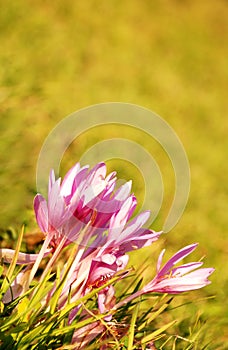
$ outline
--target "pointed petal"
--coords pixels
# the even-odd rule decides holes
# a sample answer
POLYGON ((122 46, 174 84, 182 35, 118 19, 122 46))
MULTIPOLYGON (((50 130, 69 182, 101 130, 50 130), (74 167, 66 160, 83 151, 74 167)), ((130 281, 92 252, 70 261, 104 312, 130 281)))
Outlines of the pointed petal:
POLYGON ((72 189, 74 181, 74 180, 80 169, 80 164, 78 163, 76 163, 67 173, 64 177, 64 178, 61 185, 61 195, 65 196, 66 197, 72 193, 72 189))
POLYGON ((185 264, 173 269, 172 272, 172 276, 177 277, 182 276, 202 266, 203 264, 203 262, 193 262, 191 263, 185 264))
POLYGON ((132 185, 132 181, 131 180, 127 182, 120 187, 119 188, 114 195, 114 198, 117 200, 122 201, 126 199, 127 199, 127 198, 130 194, 131 189, 132 185))
POLYGON ((161 270, 160 269, 159 275, 164 275, 168 273, 173 266, 181 260, 188 255, 193 251, 195 250, 198 244, 197 242, 196 244, 192 244, 185 247, 180 250, 170 258, 166 264, 165 264, 161 270))
POLYGON ((156 284, 155 285, 152 289, 154 291, 169 293, 179 293, 192 290, 199 289, 211 283, 208 279, 209 275, 213 273, 214 269, 212 268, 203 268, 192 272, 182 277, 176 277, 166 278, 160 282, 156 284))
POLYGON ((129 213, 134 205, 134 199, 133 197, 129 197, 123 204, 121 208, 118 213, 112 216, 110 220, 110 226, 108 236, 109 239, 112 240, 118 241, 118 238, 124 227, 129 217, 129 213))
POLYGON ((131 238, 134 237, 137 239, 137 231, 143 226, 145 222, 149 219, 150 213, 151 212, 147 211, 140 214, 131 221, 128 225, 126 229, 122 231, 117 239, 117 242, 122 242, 129 239, 131 236, 131 238))
POLYGON ((160 254, 158 258, 157 265, 157 269, 156 267, 157 271, 157 275, 158 274, 160 269, 163 257, 165 253, 165 249, 163 249, 160 254))
POLYGON ((101 180, 100 182, 91 186, 90 186, 84 191, 83 196, 83 206, 85 206, 101 193, 105 188, 106 187, 106 183, 105 180, 101 180))
POLYGON ((120 250, 125 253, 136 249, 140 249, 143 247, 149 246, 150 245, 154 242, 157 241, 160 236, 162 232, 156 232, 144 229, 141 229, 137 231, 137 238, 134 237, 136 236, 130 237, 120 244, 120 250))
POLYGON ((36 217, 37 222, 42 232, 46 233, 48 230, 48 209, 46 200, 44 199, 42 195, 38 194, 37 194, 34 199, 34 209, 36 217))
POLYGON ((61 224, 63 220, 63 216, 65 212, 65 209, 66 205, 64 199, 60 194, 60 179, 53 184, 53 185, 51 190, 49 194, 48 203, 49 223, 53 228, 57 230, 61 224))
POLYGON ((56 180, 55 179, 55 174, 53 168, 50 172, 49 179, 48 193, 49 193, 52 187, 56 180))

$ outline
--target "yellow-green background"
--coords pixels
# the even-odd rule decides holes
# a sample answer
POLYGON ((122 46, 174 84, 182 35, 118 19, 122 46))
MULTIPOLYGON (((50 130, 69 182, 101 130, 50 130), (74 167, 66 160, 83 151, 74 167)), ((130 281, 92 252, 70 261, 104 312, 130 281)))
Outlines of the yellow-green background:
MULTIPOLYGON (((151 109, 163 117, 178 134, 187 152, 191 169, 191 190, 187 207, 179 223, 163 240, 161 246, 167 248, 169 254, 187 244, 197 241, 201 244, 194 258, 206 255, 205 264, 217 268, 211 279, 213 283, 200 296, 216 295, 216 299, 198 306, 206 313, 209 323, 207 330, 216 341, 221 341, 221 349, 225 347, 228 311, 227 304, 227 211, 227 136, 228 45, 228 2, 224 0, 182 0, 148 0, 54 1, 28 0, 14 1, 4 0, 0 5, 0 153, 0 205, 2 234, 10 226, 17 230, 23 222, 28 223, 28 231, 33 225, 30 221, 33 196, 36 191, 35 176, 37 158, 44 139, 56 124, 71 112, 95 103, 115 101, 134 103, 151 109)), ((163 152, 144 135, 136 135, 130 130, 110 129, 106 127, 86 133, 77 140, 65 157, 64 171, 80 157, 86 149, 97 141, 121 135, 141 143, 149 151, 156 155, 165 179, 166 200, 170 205, 173 193, 173 176, 163 152)), ((122 162, 111 163, 110 168, 117 167, 120 177, 133 178, 135 193, 141 200, 143 189, 137 181, 140 177, 133 168, 122 162)), ((164 204, 154 227, 158 230, 169 205, 164 204)), ((152 252, 157 256, 156 247, 152 252)))

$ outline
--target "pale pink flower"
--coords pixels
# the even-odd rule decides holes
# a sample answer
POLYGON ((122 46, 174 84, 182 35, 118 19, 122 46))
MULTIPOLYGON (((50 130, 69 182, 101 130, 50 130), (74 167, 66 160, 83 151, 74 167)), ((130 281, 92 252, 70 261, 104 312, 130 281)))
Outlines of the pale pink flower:
POLYGON ((187 256, 194 251, 198 244, 192 244, 187 246, 180 250, 170 258, 166 264, 161 268, 161 264, 162 260, 165 250, 163 250, 159 256, 157 264, 157 273, 153 280, 151 281, 140 290, 128 297, 124 300, 117 304, 114 308, 118 308, 130 301, 144 294, 156 292, 163 293, 173 294, 177 294, 188 291, 199 289, 211 283, 207 278, 214 272, 214 268, 200 268, 203 263, 201 262, 193 262, 174 267, 178 262, 187 256))
POLYGON ((110 220, 113 214, 119 211, 122 205, 128 198, 132 198, 133 203, 132 208, 137 204, 134 196, 130 194, 131 182, 125 184, 115 191, 116 178, 114 172, 106 176, 106 165, 102 163, 97 164, 93 169, 89 171, 87 166, 81 168, 78 162, 74 167, 69 170, 62 182, 60 178, 56 180, 53 170, 50 174, 48 192, 48 200, 44 199, 42 195, 37 194, 34 200, 34 208, 38 225, 45 234, 46 238, 37 260, 31 272, 30 280, 33 278, 40 262, 48 247, 52 247, 53 257, 46 267, 46 271, 50 268, 64 247, 73 241, 80 245, 80 252, 76 259, 78 265, 82 259, 82 253, 89 247, 93 246, 101 241, 105 230, 108 228, 110 220))
POLYGON ((144 293, 152 292, 156 292, 176 294, 183 292, 192 290, 199 289, 211 283, 207 278, 213 273, 214 269, 212 268, 199 268, 204 264, 201 262, 193 262, 178 266, 179 267, 174 267, 180 260, 187 256, 194 251, 198 244, 193 244, 188 246, 187 246, 180 250, 168 260, 168 261, 161 269, 161 264, 162 260, 165 250, 162 251, 158 259, 157 266, 157 273, 154 279, 143 288, 144 293))
MULTIPOLYGON (((102 163, 97 164, 92 170, 88 171, 88 166, 82 167, 77 163, 66 175, 61 184, 61 179, 55 180, 54 172, 52 171, 49 178, 48 201, 41 195, 37 194, 34 200, 34 206, 37 222, 41 229, 50 239, 50 244, 55 250, 63 238, 65 241, 64 245, 74 241, 81 244, 87 244, 88 239, 80 236, 83 229, 89 224, 89 228, 94 227, 89 237, 100 235, 109 226, 109 222, 114 213, 119 211, 122 204, 127 198, 134 198, 130 193, 131 185, 131 181, 122 186, 116 191, 114 191, 116 180, 114 172, 106 176, 106 165, 102 163)), ((133 199, 132 212, 134 208, 137 200, 133 199)))

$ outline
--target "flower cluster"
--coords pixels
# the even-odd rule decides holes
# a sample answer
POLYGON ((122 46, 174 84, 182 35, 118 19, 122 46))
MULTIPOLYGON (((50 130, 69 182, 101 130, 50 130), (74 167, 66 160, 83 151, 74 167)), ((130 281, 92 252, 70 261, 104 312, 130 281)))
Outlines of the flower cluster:
MULTIPOLYGON (((41 277, 42 281, 53 266, 64 248, 72 243, 76 244, 72 263, 58 299, 57 308, 62 311, 69 301, 69 290, 72 303, 84 296, 96 288, 102 287, 105 283, 118 274, 122 278, 126 277, 124 273, 120 274, 119 271, 125 270, 129 259, 128 252, 150 245, 158 239, 162 232, 156 232, 144 227, 151 214, 147 211, 132 218, 137 202, 135 197, 131 192, 131 184, 130 180, 116 190, 116 172, 106 175, 106 167, 105 163, 100 163, 90 170, 88 166, 82 167, 77 163, 66 175, 61 183, 61 178, 56 180, 53 170, 50 175, 47 201, 41 194, 37 194, 34 200, 34 208, 37 222, 45 237, 41 250, 38 254, 19 253, 17 263, 28 266, 18 274, 11 287, 6 291, 2 302, 7 303, 16 298, 28 289, 37 271, 41 261, 45 257, 49 257, 47 265, 41 277)), ((115 299, 115 290, 113 285, 106 286, 98 292, 98 304, 99 312, 106 315, 105 320, 111 320, 112 314, 108 311, 117 309, 127 302, 141 295, 152 292, 169 293, 179 293, 204 287, 209 283, 208 276, 213 272, 213 268, 201 268, 202 262, 194 262, 175 267, 174 265, 189 254, 196 248, 196 243, 179 250, 161 269, 161 263, 164 251, 159 255, 156 277, 139 291, 116 304, 115 299)), ((8 249, 1 249, 0 253, 2 261, 11 262, 15 251, 8 249)), ((73 321, 80 307, 80 304, 69 314, 69 324, 73 321)), ((55 285, 43 302, 47 305, 55 290, 55 285)), ((79 335, 77 331, 72 338, 75 342, 79 335)), ((103 328, 96 321, 96 328, 103 328)))

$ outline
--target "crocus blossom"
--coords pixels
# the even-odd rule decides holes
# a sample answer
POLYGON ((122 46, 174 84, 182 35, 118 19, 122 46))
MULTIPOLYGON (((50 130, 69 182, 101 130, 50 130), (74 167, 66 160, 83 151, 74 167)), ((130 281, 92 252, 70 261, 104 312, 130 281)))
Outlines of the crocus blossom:
POLYGON ((117 191, 114 191, 116 180, 114 171, 106 177, 106 165, 102 163, 97 164, 92 170, 88 171, 88 166, 82 167, 77 163, 66 175, 61 184, 61 179, 56 179, 53 171, 51 172, 49 180, 48 197, 47 202, 41 194, 37 194, 34 200, 34 208, 38 225, 43 232, 50 237, 50 245, 55 249, 63 238, 65 239, 65 245, 73 241, 80 241, 81 244, 87 244, 86 240, 81 237, 81 233, 87 224, 93 228, 92 237, 100 233, 109 226, 109 222, 112 216, 119 211, 122 204, 128 197, 132 202, 131 208, 128 212, 129 217, 136 206, 136 200, 134 196, 130 195, 131 183, 129 182, 120 187, 117 191))
POLYGON ((162 251, 158 259, 157 268, 157 273, 154 279, 142 289, 144 293, 151 292, 156 292, 177 294, 183 292, 198 289, 203 287, 211 283, 208 278, 214 270, 213 268, 199 268, 204 264, 201 262, 193 262, 178 266, 179 267, 174 267, 179 261, 194 251, 198 244, 193 244, 187 246, 180 250, 168 260, 168 261, 161 269, 161 264, 162 260, 165 250, 162 251))
POLYGON ((207 278, 213 273, 214 269, 212 268, 199 268, 204 264, 201 262, 193 262, 174 267, 178 262, 193 252, 196 248, 198 244, 196 243, 187 246, 183 248, 171 257, 165 265, 161 268, 162 259, 165 251, 164 249, 160 254, 157 263, 157 273, 155 277, 146 285, 140 290, 117 304, 114 308, 118 308, 130 301, 144 294, 156 292, 163 293, 174 294, 178 294, 184 292, 202 288, 211 283, 207 278))

